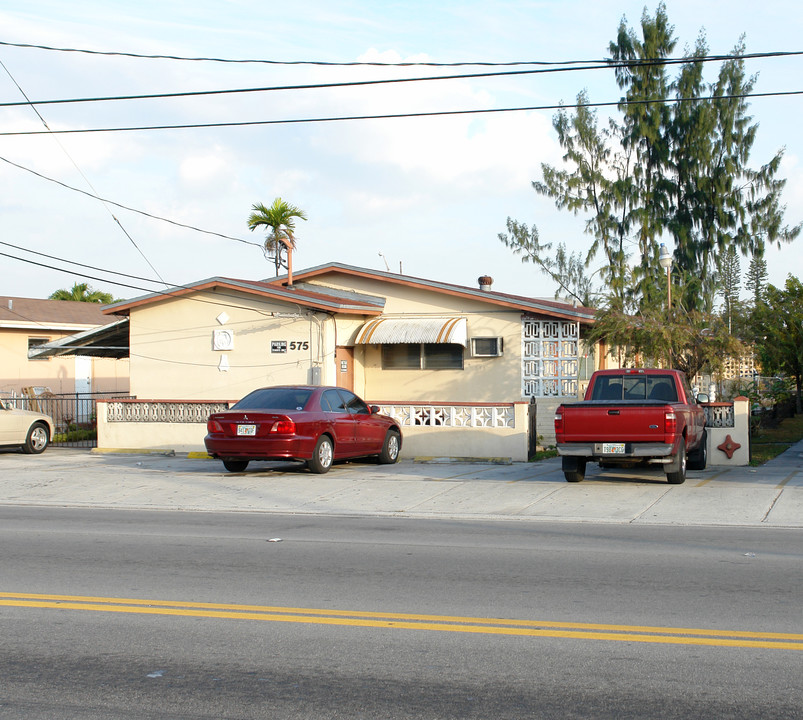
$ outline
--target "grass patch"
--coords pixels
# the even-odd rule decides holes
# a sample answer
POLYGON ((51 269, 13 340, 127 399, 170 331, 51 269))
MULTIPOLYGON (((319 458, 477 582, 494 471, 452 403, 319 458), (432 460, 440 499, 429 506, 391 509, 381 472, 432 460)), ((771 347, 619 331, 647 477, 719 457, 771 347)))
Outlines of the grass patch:
POLYGON ((784 419, 776 428, 760 429, 751 439, 751 466, 759 466, 776 457, 803 438, 803 414, 784 419))
POLYGON ((530 462, 534 462, 546 459, 557 457, 558 455, 557 449, 554 447, 550 447, 546 448, 542 448, 537 450, 534 455, 530 457, 530 462))

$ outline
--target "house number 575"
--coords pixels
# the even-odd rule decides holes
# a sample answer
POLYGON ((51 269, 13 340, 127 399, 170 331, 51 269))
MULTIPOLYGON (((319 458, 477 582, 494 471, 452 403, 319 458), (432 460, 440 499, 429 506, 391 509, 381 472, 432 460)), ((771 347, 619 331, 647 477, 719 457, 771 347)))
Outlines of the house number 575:
POLYGON ((289 346, 289 350, 309 350, 309 341, 290 341, 289 346))

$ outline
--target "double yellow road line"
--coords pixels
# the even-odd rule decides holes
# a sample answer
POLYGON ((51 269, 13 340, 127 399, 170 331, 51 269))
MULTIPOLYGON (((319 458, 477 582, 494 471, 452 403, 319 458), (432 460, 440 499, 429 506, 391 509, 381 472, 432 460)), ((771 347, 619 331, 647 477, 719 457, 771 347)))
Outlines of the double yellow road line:
POLYGON ((140 599, 0 592, 0 606, 40 609, 48 609, 248 620, 345 626, 501 635, 707 646, 773 649, 803 651, 803 634, 764 632, 560 622, 414 614, 210 603, 204 603, 140 599))

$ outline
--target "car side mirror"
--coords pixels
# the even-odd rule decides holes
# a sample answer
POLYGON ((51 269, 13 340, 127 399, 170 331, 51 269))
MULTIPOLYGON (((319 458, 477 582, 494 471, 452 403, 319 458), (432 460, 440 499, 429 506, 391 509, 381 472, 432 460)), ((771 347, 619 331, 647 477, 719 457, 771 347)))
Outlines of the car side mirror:
POLYGON ((696 398, 696 402, 699 403, 708 403, 709 401, 709 395, 705 393, 699 393, 696 398))
POLYGON ((381 412, 381 408, 379 406, 375 405, 370 405, 370 410, 371 414, 377 414, 381 412))

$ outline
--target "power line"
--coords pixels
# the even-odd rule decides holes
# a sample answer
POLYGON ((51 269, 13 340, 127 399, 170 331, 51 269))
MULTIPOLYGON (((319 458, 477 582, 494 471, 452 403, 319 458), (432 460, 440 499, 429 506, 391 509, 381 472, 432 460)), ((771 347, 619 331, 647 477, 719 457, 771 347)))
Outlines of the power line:
POLYGON ((337 116, 272 120, 242 121, 207 123, 187 123, 183 124, 71 129, 44 131, 30 131, 0 132, 0 136, 28 136, 48 134, 75 134, 188 129, 193 129, 322 123, 367 120, 396 119, 429 117, 488 114, 514 112, 553 110, 562 110, 568 107, 585 108, 615 107, 656 104, 678 104, 688 102, 714 102, 741 99, 794 96, 803 94, 803 90, 719 95, 684 98, 667 98, 644 100, 628 100, 623 98, 617 101, 577 103, 567 107, 565 103, 535 106, 479 109, 369 115, 337 116))
MULTIPOLYGON (((72 270, 42 263, 6 253, 0 251, 0 257, 5 257, 25 263, 87 279, 96 280, 108 284, 140 291, 153 295, 165 297, 175 297, 181 290, 201 292, 193 285, 174 284, 168 290, 152 289, 72 270)), ((31 250, 0 241, 0 245, 6 245, 32 254, 104 273, 130 278, 156 284, 168 284, 163 281, 144 278, 84 264, 31 250)), ((246 310, 262 315, 271 315, 271 312, 260 310, 254 307, 238 304, 243 300, 238 296, 221 292, 216 295, 222 299, 228 299, 236 302, 222 302, 189 296, 184 299, 220 307, 225 307, 246 310)), ((316 312, 327 312, 325 309, 316 312)), ((299 305, 288 300, 292 304, 299 305)))
POLYGON ((194 231, 256 247, 263 249, 263 244, 203 229, 162 217, 107 199, 72 186, 14 162, 0 155, 0 161, 70 190, 100 201, 143 216, 194 231))
POLYGON ((195 97, 235 94, 259 93, 280 91, 324 89, 436 81, 446 81, 495 77, 506 77, 586 70, 594 70, 669 65, 693 62, 716 62, 734 59, 752 59, 803 55, 803 51, 786 52, 757 53, 738 55, 719 55, 696 57, 649 59, 634 61, 615 61, 605 60, 595 61, 577 66, 491 72, 472 73, 404 78, 391 78, 368 80, 238 88, 112 96, 33 100, 0 103, 0 107, 13 107, 29 105, 41 105, 72 104, 195 97))
POLYGON ((302 60, 290 61, 259 59, 237 59, 213 57, 193 57, 163 54, 145 54, 117 51, 103 51, 80 48, 65 48, 36 44, 16 43, 0 41, 0 45, 5 46, 58 52, 142 59, 172 60, 190 62, 208 62, 230 64, 261 64, 283 66, 358 67, 362 66, 375 67, 450 67, 473 66, 502 67, 528 65, 540 65, 544 66, 599 62, 594 60, 554 61, 522 61, 500 62, 468 61, 446 63, 432 62, 401 62, 397 63, 374 61, 356 61, 338 62, 302 60))
MULTIPOLYGON (((82 48, 68 48, 34 44, 0 41, 0 46, 16 47, 27 49, 36 49, 55 52, 142 59, 170 60, 188 62, 209 62, 229 64, 262 64, 284 66, 363 67, 376 67, 505 67, 538 65, 549 66, 600 63, 611 63, 610 59, 591 60, 539 61, 532 60, 500 62, 478 61, 434 62, 410 61, 406 62, 348 61, 343 62, 300 60, 238 59, 214 57, 196 57, 165 54, 147 54, 119 51, 105 51, 82 48)), ((802 54, 798 51, 773 51, 775 52, 747 55, 743 57, 776 57, 802 54)))
MULTIPOLYGON (((129 241, 155 273, 159 277, 159 273, 139 247, 133 238, 107 205, 103 206, 129 241)), ((50 134, 50 129, 46 121, 37 108, 33 105, 25 92, 8 69, 5 64, 0 61, 0 65, 6 73, 30 106, 45 128, 50 134)), ((95 192, 95 188, 70 154, 61 143, 58 138, 54 137, 53 139, 75 168, 93 192, 95 192)))

